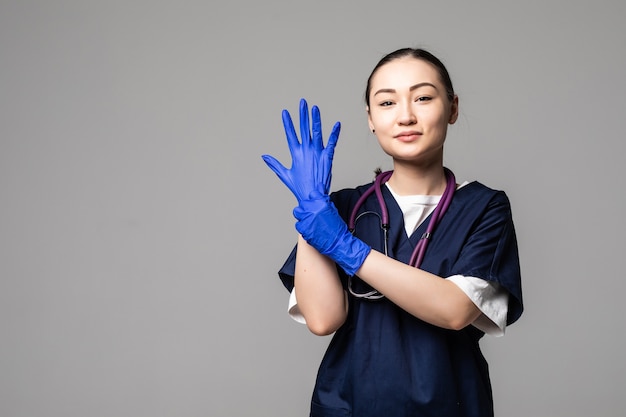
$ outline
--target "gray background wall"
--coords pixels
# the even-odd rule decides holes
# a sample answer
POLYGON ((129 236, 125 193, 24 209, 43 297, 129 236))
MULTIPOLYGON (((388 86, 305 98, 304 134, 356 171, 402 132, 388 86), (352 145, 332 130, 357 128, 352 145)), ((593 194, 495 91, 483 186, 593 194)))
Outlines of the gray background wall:
POLYGON ((372 168, 391 166, 367 128, 362 95, 368 72, 383 54, 406 45, 428 47, 448 65, 461 100, 461 117, 448 136, 446 164, 462 179, 476 179, 507 192, 512 202, 522 258, 526 313, 501 339, 484 338, 483 346, 491 367, 498 416, 622 416, 626 382, 624 298, 624 128, 626 3, 619 1, 452 1, 448 2, 388 1, 13 1, 1 0, 0 11, 0 416, 304 416, 318 364, 329 339, 315 337, 286 316, 287 295, 275 275, 295 240, 292 216, 293 198, 259 158, 265 152, 289 160, 279 115, 284 107, 296 112, 300 96, 321 107, 327 130, 338 119, 344 125, 335 160, 334 189, 370 181, 372 168))

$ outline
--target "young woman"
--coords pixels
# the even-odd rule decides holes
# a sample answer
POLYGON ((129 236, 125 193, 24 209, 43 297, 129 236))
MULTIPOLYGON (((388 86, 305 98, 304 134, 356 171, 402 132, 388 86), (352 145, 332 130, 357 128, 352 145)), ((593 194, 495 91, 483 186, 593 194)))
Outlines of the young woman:
POLYGON ((388 54, 376 65, 368 80, 365 97, 368 123, 383 149, 393 160, 393 171, 378 174, 374 183, 329 194, 332 160, 341 125, 335 125, 324 147, 319 109, 313 106, 311 129, 307 104, 301 101, 299 142, 288 111, 282 113, 293 165, 289 170, 272 157, 264 154, 263 159, 296 196, 299 205, 294 209, 299 236, 297 245, 278 274, 290 293, 290 313, 318 336, 335 333, 320 367, 311 404, 311 416, 438 416, 493 416, 493 404, 487 364, 481 353, 478 340, 485 334, 502 335, 506 326, 517 320, 523 312, 518 251, 509 202, 505 194, 475 182, 457 184, 453 173, 443 166, 443 150, 448 126, 457 120, 459 103, 447 71, 441 61, 425 50, 406 48, 388 54))

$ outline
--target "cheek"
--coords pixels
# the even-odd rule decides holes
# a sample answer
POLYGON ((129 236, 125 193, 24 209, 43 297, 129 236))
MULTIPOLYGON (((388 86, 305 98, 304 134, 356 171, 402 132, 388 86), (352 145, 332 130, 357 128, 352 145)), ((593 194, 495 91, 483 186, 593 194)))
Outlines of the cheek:
POLYGON ((371 114, 369 119, 371 124, 381 129, 393 122, 394 118, 393 117, 392 112, 377 112, 372 114, 371 114))
POLYGON ((446 129, 447 127, 450 116, 447 112, 440 109, 429 109, 428 111, 423 113, 421 119, 424 124, 428 124, 432 128, 439 128, 446 129))

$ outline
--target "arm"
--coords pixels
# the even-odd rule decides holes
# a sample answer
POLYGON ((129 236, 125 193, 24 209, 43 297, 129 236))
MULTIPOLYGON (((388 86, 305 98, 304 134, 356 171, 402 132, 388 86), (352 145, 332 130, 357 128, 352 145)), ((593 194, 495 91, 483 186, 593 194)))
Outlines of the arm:
MULTIPOLYGON (((482 313, 473 302, 455 283, 395 260, 375 251, 371 251, 358 273, 359 277, 378 290, 398 306, 419 319, 440 327, 457 330, 472 324, 482 313)), ((310 331, 317 335, 328 335, 337 330, 345 321, 348 309, 347 295, 341 286, 334 262, 329 258, 321 254, 299 237, 294 290, 298 300, 298 307, 303 316, 310 331)))
MULTIPOLYGON (((296 226, 305 240, 334 260, 349 274, 355 274, 407 312, 427 322, 446 328, 463 328, 480 316, 479 309, 465 292, 451 280, 441 278, 386 257, 382 253, 372 251, 363 257, 352 256, 352 253, 360 254, 366 251, 347 252, 344 247, 368 246, 348 232, 336 210, 317 208, 316 204, 303 201, 294 213, 299 220, 296 226), (324 239, 318 239, 318 232, 326 235, 324 239), (325 246, 326 241, 333 243, 325 246)), ((480 221, 473 224, 458 256, 448 272, 451 276, 460 275, 493 281, 506 295, 506 325, 516 322, 523 310, 521 292, 520 273, 517 246, 509 202, 504 192, 486 193, 480 202, 480 221)))
MULTIPOLYGON (((472 323, 480 315, 480 311, 468 296, 454 283, 432 274, 403 263, 371 249, 368 245, 350 233, 344 221, 333 204, 327 197, 321 197, 311 200, 302 200, 299 206, 294 209, 294 214, 297 219, 296 228, 313 251, 333 259, 349 275, 357 275, 401 308, 418 318, 437 326, 452 329, 461 329, 472 323)), ((333 325, 327 321, 324 327, 333 325)))
POLYGON ((296 228, 309 245, 317 252, 332 258, 349 275, 357 275, 401 308, 418 318, 437 326, 452 329, 461 329, 470 324, 480 315, 480 311, 468 296, 454 283, 432 274, 403 263, 371 249, 368 245, 351 234, 333 204, 326 198, 317 198, 313 200, 303 200, 293 212, 297 219, 296 228))
POLYGON ((381 253, 372 250, 367 257, 357 273, 360 278, 376 289, 401 308, 418 318, 434 325, 445 328, 459 330, 470 324, 480 315, 480 311, 465 293, 454 283, 422 270, 413 267, 388 257, 381 253))
MULTIPOLYGON (((327 197, 330 187, 333 155, 340 131, 340 122, 334 125, 326 145, 323 144, 321 120, 319 109, 314 105, 311 112, 312 127, 309 120, 308 105, 304 99, 300 101, 300 141, 297 136, 289 113, 285 109, 282 114, 283 123, 292 160, 292 167, 288 169, 270 155, 263 155, 263 159, 269 167, 292 192, 299 204, 313 195, 327 197)), ((344 322, 347 314, 347 297, 341 285, 334 262, 316 250, 300 236, 296 256, 296 264, 294 276, 294 289, 298 302, 298 307, 305 319, 308 327, 313 333, 321 335, 333 333, 344 322)))
POLYGON ((298 306, 306 321, 307 326, 311 332, 317 335, 328 335, 337 330, 345 321, 348 309, 347 297, 341 285, 335 264, 331 259, 321 254, 311 246, 300 236, 298 242, 298 248, 296 257, 295 283, 294 288, 298 301, 298 306))

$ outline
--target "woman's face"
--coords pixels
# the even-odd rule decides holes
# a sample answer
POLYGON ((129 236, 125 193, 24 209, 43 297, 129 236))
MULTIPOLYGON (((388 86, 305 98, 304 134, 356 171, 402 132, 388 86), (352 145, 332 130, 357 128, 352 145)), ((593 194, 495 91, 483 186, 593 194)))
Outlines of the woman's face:
POLYGON ((394 60, 380 67, 372 77, 368 111, 368 120, 370 127, 375 133, 383 150, 397 161, 404 161, 422 165, 429 165, 443 162, 443 146, 447 131, 447 125, 455 122, 458 114, 458 99, 456 95, 451 103, 447 96, 445 86, 441 81, 438 71, 429 62, 409 57, 394 60))

